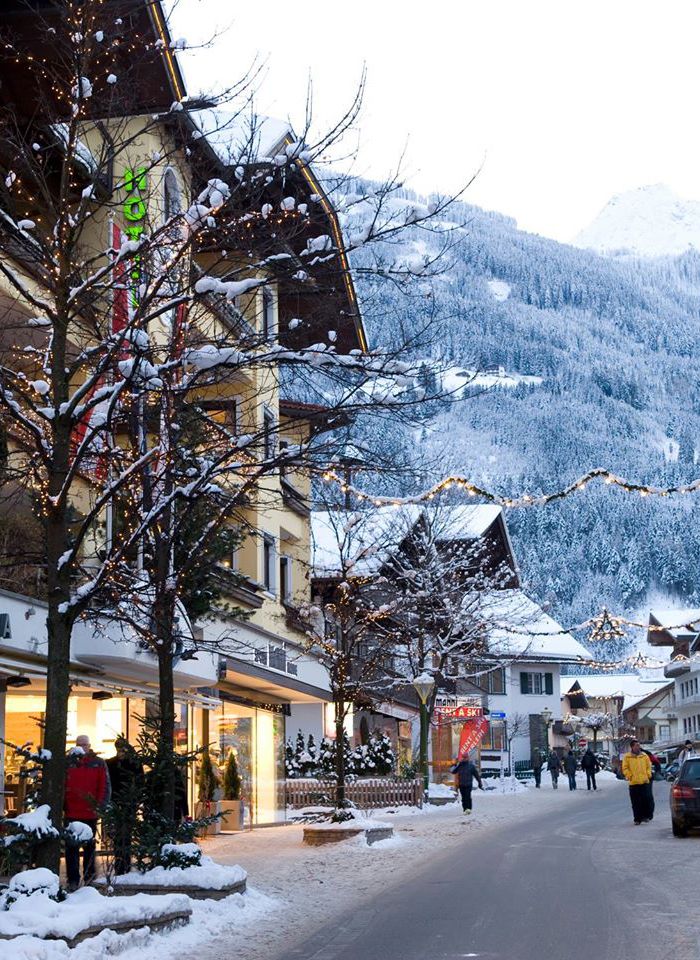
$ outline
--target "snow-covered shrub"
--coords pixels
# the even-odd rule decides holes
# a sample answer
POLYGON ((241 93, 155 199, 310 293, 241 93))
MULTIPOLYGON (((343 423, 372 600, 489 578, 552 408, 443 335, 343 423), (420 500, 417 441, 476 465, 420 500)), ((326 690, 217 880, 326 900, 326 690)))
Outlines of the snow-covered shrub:
POLYGON ((45 868, 36 868, 20 872, 11 878, 7 889, 0 897, 0 909, 9 910, 15 902, 23 898, 35 897, 60 902, 66 898, 65 890, 61 887, 59 878, 56 874, 45 868))
POLYGON ((155 865, 164 867, 165 869, 194 867, 201 865, 202 853, 201 848, 195 843, 174 844, 169 843, 162 845, 159 856, 155 865))

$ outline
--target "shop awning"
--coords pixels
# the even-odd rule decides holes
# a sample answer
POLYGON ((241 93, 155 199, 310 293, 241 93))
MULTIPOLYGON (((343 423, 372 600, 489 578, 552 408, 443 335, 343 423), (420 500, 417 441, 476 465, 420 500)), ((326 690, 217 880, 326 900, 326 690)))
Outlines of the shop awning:
POLYGON ((236 686, 253 690, 259 695, 263 694, 291 703, 332 702, 332 696, 328 690, 303 682, 292 676, 280 674, 279 677, 267 668, 258 665, 253 662, 229 658, 226 662, 226 670, 221 679, 236 686))

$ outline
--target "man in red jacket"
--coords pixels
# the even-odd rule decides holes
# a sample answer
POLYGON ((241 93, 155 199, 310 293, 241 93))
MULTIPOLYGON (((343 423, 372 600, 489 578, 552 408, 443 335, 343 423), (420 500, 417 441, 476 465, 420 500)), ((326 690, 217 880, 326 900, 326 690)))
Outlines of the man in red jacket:
POLYGON ((98 809, 109 800, 111 791, 106 763, 92 751, 89 736, 81 735, 76 738, 76 746, 68 753, 64 810, 64 819, 69 835, 66 842, 66 867, 69 891, 75 891, 80 885, 80 849, 83 848, 83 883, 88 886, 95 878, 95 835, 97 827, 98 809), (90 828, 91 835, 89 839, 82 823, 90 828))

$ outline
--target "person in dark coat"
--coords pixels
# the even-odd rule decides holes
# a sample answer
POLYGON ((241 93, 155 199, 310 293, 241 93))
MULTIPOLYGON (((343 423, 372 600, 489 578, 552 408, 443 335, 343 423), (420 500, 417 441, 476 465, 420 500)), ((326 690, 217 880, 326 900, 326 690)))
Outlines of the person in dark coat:
POLYGON ((543 764, 543 759, 541 749, 534 749, 532 757, 532 765, 536 788, 540 789, 541 783, 541 776, 543 764))
POLYGON ((569 751, 564 761, 564 768, 568 777, 570 790, 576 790, 576 780, 577 760, 572 750, 569 751))
POLYGON ((581 760, 581 768, 586 773, 587 787, 588 790, 597 790, 597 786, 595 776, 600 769, 600 765, 598 760, 589 746, 581 760))
POLYGON ((451 769, 451 772, 457 776, 463 811, 466 814, 470 814, 472 810, 472 791, 474 778, 478 783, 479 789, 483 790, 483 782, 479 771, 475 764, 466 757, 462 761, 457 761, 451 769))
POLYGON ((561 761, 559 756, 553 749, 548 757, 547 768, 550 773, 552 780, 552 785, 553 789, 558 789, 558 779, 562 769, 561 761))
POLYGON ((122 875, 129 872, 131 865, 131 851, 134 825, 143 794, 144 780, 143 767, 130 743, 125 738, 118 738, 115 742, 116 755, 106 761, 112 788, 112 800, 117 808, 111 836, 114 853, 114 862, 115 874, 122 875))

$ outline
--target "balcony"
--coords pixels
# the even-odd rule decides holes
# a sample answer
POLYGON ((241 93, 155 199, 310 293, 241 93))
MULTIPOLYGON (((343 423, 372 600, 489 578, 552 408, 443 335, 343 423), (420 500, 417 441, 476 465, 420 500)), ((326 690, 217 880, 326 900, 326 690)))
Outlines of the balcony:
POLYGON ((690 671, 690 665, 688 661, 684 660, 676 660, 670 662, 664 666, 664 676, 670 679, 679 677, 690 671))
POLYGON ((306 500, 299 490, 286 478, 283 474, 280 480, 283 504, 299 516, 306 519, 310 517, 310 509, 306 500))

